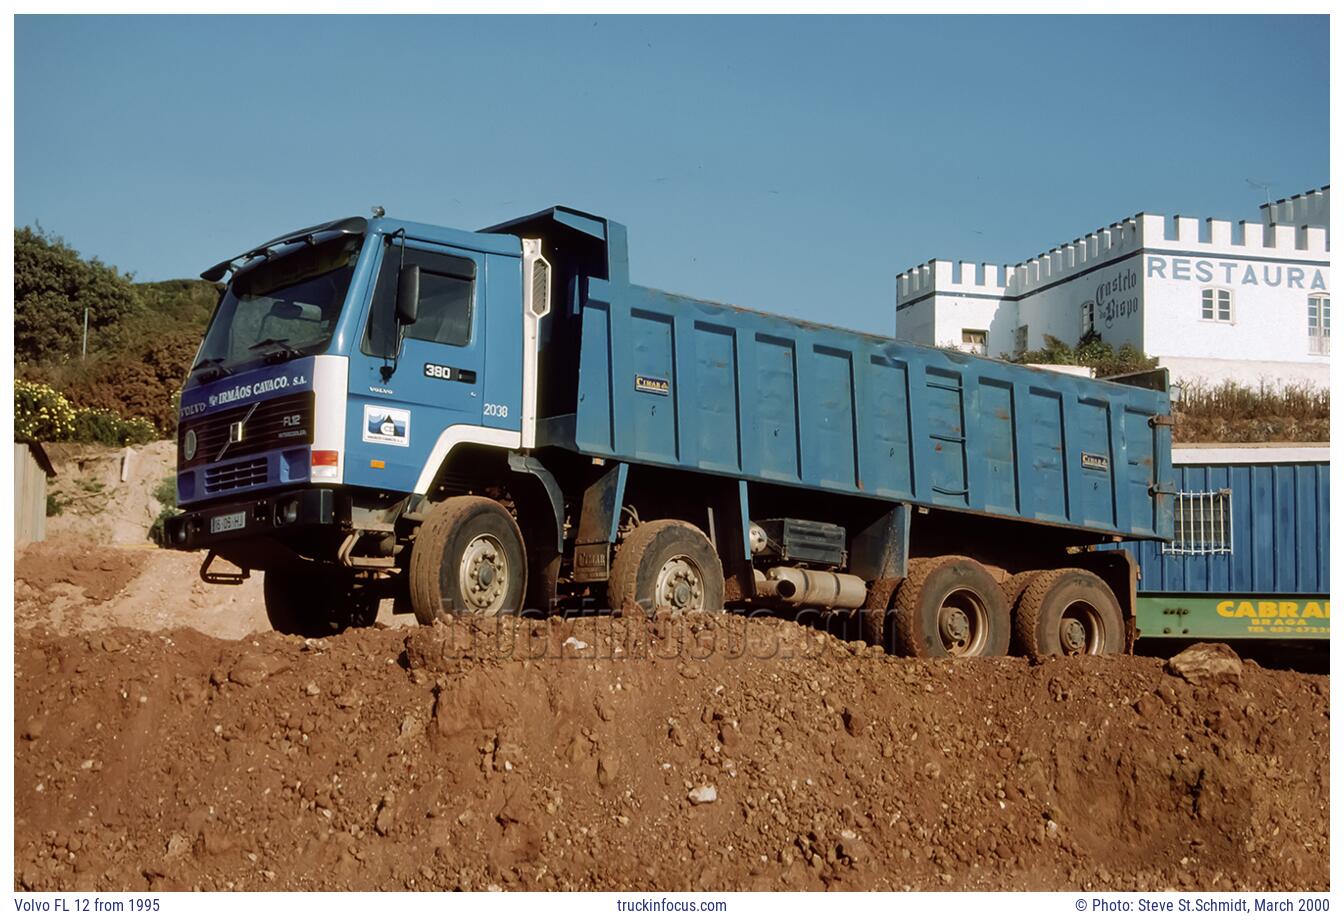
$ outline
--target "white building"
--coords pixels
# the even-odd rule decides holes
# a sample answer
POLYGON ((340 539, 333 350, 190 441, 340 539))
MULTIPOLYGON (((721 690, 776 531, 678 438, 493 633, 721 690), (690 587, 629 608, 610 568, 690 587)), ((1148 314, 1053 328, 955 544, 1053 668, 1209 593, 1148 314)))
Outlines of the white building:
POLYGON ((1128 343, 1159 359, 1176 381, 1305 382, 1329 387, 1329 186, 1263 206, 1261 223, 1138 214, 1012 266, 933 260, 897 276, 896 336, 925 344, 957 347, 997 356, 1041 348, 1047 334, 1072 345, 1090 330, 1116 346, 1128 343))

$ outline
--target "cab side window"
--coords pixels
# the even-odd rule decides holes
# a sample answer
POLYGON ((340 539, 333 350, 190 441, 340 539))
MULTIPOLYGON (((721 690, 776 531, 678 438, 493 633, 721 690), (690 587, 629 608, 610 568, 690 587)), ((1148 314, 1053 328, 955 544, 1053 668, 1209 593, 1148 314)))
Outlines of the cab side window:
POLYGON ((417 322, 407 328, 406 335, 412 338, 459 346, 469 344, 471 333, 473 282, 468 279, 421 269, 417 322))
MULTIPOLYGON (((471 342, 476 266, 471 259, 407 248, 405 252, 405 265, 420 265, 421 271, 417 321, 403 330, 405 338, 463 347, 471 342)), ((396 349, 395 301, 398 275, 402 261, 402 250, 399 244, 387 246, 377 280, 362 350, 369 355, 391 355, 396 349)))

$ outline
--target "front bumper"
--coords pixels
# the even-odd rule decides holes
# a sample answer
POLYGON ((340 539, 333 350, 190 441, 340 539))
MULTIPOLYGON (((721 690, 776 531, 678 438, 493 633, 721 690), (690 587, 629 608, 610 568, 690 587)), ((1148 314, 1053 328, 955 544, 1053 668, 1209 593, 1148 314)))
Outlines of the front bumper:
MULTIPOLYGON (((302 528, 325 527, 339 524, 336 491, 328 488, 311 488, 249 500, 217 505, 199 511, 190 511, 168 518, 163 528, 168 547, 185 550, 219 549, 243 543, 295 534, 302 528), (216 529, 222 525, 230 525, 224 530, 216 529)), ((222 553, 227 559, 232 554, 222 553)))

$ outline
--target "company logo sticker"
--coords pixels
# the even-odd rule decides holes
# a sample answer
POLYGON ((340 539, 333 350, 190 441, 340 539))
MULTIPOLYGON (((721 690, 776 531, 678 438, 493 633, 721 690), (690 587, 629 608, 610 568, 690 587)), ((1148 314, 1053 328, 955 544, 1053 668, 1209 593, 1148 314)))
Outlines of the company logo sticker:
POLYGON ((652 393, 658 395, 666 396, 670 394, 670 384, 667 379, 636 375, 635 380, 635 387, 637 391, 652 393))
POLYGON ((366 404, 364 408, 364 422, 361 440, 365 442, 404 447, 409 446, 410 441, 409 430, 411 413, 407 410, 366 404))
POLYGON ((1109 458, 1104 455, 1082 452, 1081 459, 1082 468, 1104 472, 1109 470, 1109 458))

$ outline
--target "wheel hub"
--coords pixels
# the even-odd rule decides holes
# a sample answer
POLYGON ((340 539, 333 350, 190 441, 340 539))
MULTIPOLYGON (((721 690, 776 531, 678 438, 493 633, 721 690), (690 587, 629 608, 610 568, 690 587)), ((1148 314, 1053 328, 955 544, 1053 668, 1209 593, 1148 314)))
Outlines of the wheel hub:
POLYGON ((670 608, 677 612, 685 612, 702 609, 704 598, 703 576, 697 563, 688 556, 678 555, 668 560, 659 570, 655 592, 655 606, 670 608))
POLYGON ((949 655, 956 657, 972 657, 982 654, 987 641, 988 615, 984 607, 984 603, 974 591, 967 589, 957 589, 950 592, 941 602, 937 622, 939 639, 949 655))
POLYGON ((1060 616, 1059 637, 1062 652, 1067 655, 1100 654, 1105 645, 1105 627, 1101 616, 1091 604, 1085 601, 1077 601, 1067 606, 1060 616))
POLYGON ((956 608, 944 607, 940 614, 940 631, 945 642, 951 644, 964 644, 969 636, 970 629, 968 618, 964 612, 956 608))
POLYGON ((464 551, 459 569, 459 584, 462 596, 472 614, 485 615, 497 613, 502 607, 508 582, 508 563, 503 547, 496 537, 490 534, 482 534, 469 541, 464 551))
POLYGON ((1072 654, 1082 651, 1086 644, 1087 635, 1085 627, 1079 620, 1070 618, 1061 622, 1061 644, 1066 653, 1072 654))

